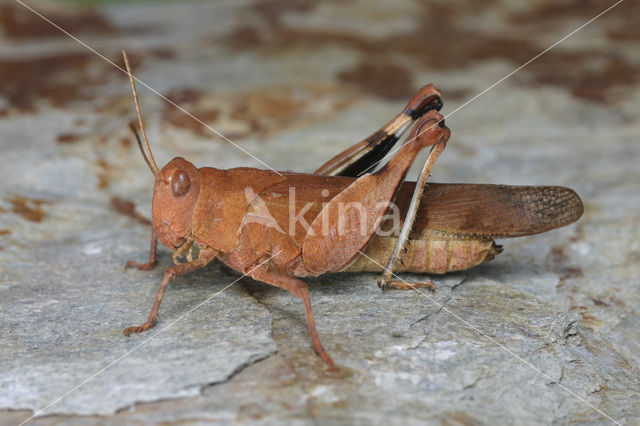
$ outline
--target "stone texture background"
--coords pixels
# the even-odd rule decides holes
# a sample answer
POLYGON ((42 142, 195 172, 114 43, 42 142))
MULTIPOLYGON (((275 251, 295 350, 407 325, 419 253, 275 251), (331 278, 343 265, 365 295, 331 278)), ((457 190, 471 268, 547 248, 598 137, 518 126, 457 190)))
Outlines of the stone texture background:
MULTIPOLYGON (((16 424, 37 412, 33 424, 210 423, 290 423, 393 424, 610 424, 581 398, 624 425, 640 423, 640 164, 640 43, 640 3, 629 0, 463 108, 459 106, 613 3, 602 1, 424 1, 367 1, 261 0, 115 4, 83 8, 64 3, 31 0, 27 3, 119 65, 121 48, 128 50, 138 77, 277 170, 311 171, 341 150, 369 134, 398 112, 415 89, 430 81, 442 89, 452 140, 433 171, 433 181, 564 185, 574 188, 585 202, 585 214, 577 224, 542 235, 503 241, 505 252, 489 263, 465 272, 437 277, 438 289, 433 295, 404 291, 379 292, 373 274, 334 275, 308 280, 320 336, 341 369, 330 373, 312 351, 301 304, 285 292, 244 279, 219 292, 238 278, 216 265, 175 280, 167 292, 155 330, 127 339, 121 329, 144 321, 171 253, 160 251, 160 267, 150 272, 124 271, 124 262, 147 257, 152 179, 125 126, 135 113, 124 74, 12 0, 0 5, 0 424, 16 424), (99 371, 98 375, 44 411, 39 411, 99 371)), ((204 167, 263 166, 144 88, 139 88, 150 137, 159 164, 179 154, 204 167)))

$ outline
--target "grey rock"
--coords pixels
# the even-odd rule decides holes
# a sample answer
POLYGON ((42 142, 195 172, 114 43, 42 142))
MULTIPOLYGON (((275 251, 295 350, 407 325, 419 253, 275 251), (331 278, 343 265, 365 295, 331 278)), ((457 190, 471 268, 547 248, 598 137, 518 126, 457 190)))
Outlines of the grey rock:
MULTIPOLYGON (((198 166, 232 167, 250 166, 310 172, 332 156, 371 133, 406 105, 404 92, 431 81, 443 90, 447 122, 454 136, 433 170, 433 181, 570 186, 585 202, 585 214, 578 223, 545 234, 503 241, 506 250, 493 261, 464 272, 435 277, 436 292, 379 291, 375 274, 335 274, 307 280, 321 340, 340 368, 330 372, 312 351, 301 303, 286 292, 244 279, 234 275, 216 264, 177 279, 168 288, 156 327, 140 336, 124 337, 122 329, 145 321, 165 269, 172 264, 168 250, 161 249, 158 269, 147 272, 123 269, 126 260, 146 260, 150 228, 139 217, 149 217, 153 180, 125 127, 134 112, 126 77, 70 39, 33 33, 16 40, 1 19, 0 59, 31 108, 26 108, 6 91, 0 97, 0 424, 16 424, 35 414, 34 424, 303 424, 611 424, 640 423, 640 208, 639 79, 633 76, 639 64, 634 2, 626 2, 469 104, 465 103, 537 53, 598 13, 590 7, 550 7, 548 2, 447 2, 292 2, 251 1, 119 3, 98 6, 98 14, 111 23, 113 32, 97 33, 82 27, 69 29, 111 59, 125 47, 136 62, 136 75, 251 153, 253 158, 181 115, 150 91, 138 87, 150 139, 159 165, 180 154, 198 166), (43 56, 86 53, 88 62, 61 67, 49 62, 32 81, 20 81, 43 56), (136 203, 128 215, 119 214, 109 203, 112 197, 136 203), (51 93, 70 80, 82 84, 82 92, 51 93), (418 50, 411 41, 440 35, 418 50), (10 63, 17 58, 32 64, 23 69, 10 63), (349 79, 363 65, 370 71, 349 79)), ((70 6, 32 0, 32 5, 61 20, 79 13, 70 6)), ((405 280, 426 278, 407 274, 405 280)))
MULTIPOLYGON (((49 241, 25 252, 26 258, 21 275, 15 277, 2 287, 4 305, 0 316, 3 326, 0 365, 0 406, 40 410, 55 402, 54 406, 40 414, 65 413, 107 415, 136 402, 150 401, 172 397, 198 395, 202 386, 223 381, 245 366, 272 354, 276 348, 269 331, 271 315, 236 284, 223 292, 223 287, 239 279, 214 268, 177 279, 167 292, 158 323, 148 333, 127 337, 121 332, 126 326, 140 324, 146 319, 162 277, 162 269, 151 272, 125 271, 123 266, 127 258, 144 258, 144 251, 130 249, 136 239, 144 241, 143 232, 119 231, 112 218, 94 217, 95 221, 112 229, 87 230, 66 235, 64 239, 49 241)), ((164 267, 170 259, 163 257, 161 263, 164 267)), ((13 263, 8 267, 17 268, 19 264, 13 263)))

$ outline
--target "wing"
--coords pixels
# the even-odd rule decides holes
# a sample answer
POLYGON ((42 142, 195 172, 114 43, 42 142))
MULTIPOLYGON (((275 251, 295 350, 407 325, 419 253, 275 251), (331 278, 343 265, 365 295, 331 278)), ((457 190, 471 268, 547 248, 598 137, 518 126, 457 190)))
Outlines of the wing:
MULTIPOLYGON (((579 219, 583 212, 583 205, 578 195, 569 188, 557 186, 517 186, 478 184, 448 184, 430 183, 425 190, 413 228, 414 234, 426 230, 439 230, 455 234, 481 237, 502 238, 532 235, 567 225, 579 219)), ((408 207, 415 183, 409 182, 403 185, 396 200, 402 219, 408 207)))
MULTIPOLYGON (((583 212, 583 205, 578 195, 569 188, 557 186, 510 186, 506 185, 430 183, 425 189, 412 232, 417 233, 427 230, 438 230, 459 235, 492 238, 505 238, 537 234, 567 225, 579 219, 583 212)), ((321 176, 305 174, 286 173, 287 181, 270 190, 277 198, 268 197, 269 209, 281 209, 284 221, 290 210, 290 203, 294 203, 294 211, 298 212, 305 208, 304 219, 310 224, 321 211, 324 203, 328 202, 353 182, 354 178, 321 176), (289 199, 290 188, 295 188, 296 196, 294 200, 289 199)), ((399 208, 401 220, 404 220, 416 182, 404 182, 401 187, 395 201, 399 208)), ((297 227, 296 238, 302 240, 306 231, 303 227, 297 227)))

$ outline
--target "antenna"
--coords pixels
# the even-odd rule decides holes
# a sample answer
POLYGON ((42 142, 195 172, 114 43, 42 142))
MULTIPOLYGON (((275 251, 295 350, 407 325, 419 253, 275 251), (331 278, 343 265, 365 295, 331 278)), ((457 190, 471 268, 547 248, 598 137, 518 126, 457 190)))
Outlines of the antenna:
POLYGON ((125 64, 131 85, 137 114, 140 127, 148 155, 145 155, 140 138, 132 122, 129 124, 135 136, 141 151, 149 167, 156 178, 158 177, 159 170, 152 153, 147 137, 141 114, 134 78, 132 74, 126 51, 122 50, 125 64))
POLYGON ((141 139, 137 130, 134 123, 135 122, 129 121, 128 125, 134 135, 139 147, 145 161, 152 172, 157 179, 157 174, 147 156, 144 150, 141 139))

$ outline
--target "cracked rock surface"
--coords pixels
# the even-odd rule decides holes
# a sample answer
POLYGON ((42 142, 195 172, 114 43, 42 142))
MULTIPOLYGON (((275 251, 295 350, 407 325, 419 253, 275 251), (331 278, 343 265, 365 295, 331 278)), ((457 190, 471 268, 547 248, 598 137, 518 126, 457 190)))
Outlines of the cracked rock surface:
MULTIPOLYGON (((17 424, 35 414, 35 424, 287 423, 390 424, 638 424, 640 420, 640 117, 640 40, 637 2, 625 2, 463 108, 457 108, 608 6, 599 2, 555 1, 512 2, 316 1, 262 0, 101 4, 88 8, 41 0, 27 3, 121 66, 120 49, 127 48, 136 76, 253 155, 249 156, 138 84, 152 148, 160 165, 180 155, 200 166, 224 168, 246 166, 310 172, 340 151, 370 134, 403 108, 411 94, 428 81, 441 88, 452 139, 432 171, 433 181, 567 186, 576 190, 586 207, 578 223, 542 235, 499 241, 506 249, 491 262, 463 272, 434 277, 437 291, 379 291, 375 274, 335 274, 307 280, 320 337, 340 369, 331 372, 313 353, 301 303, 286 292, 239 277, 216 264, 174 280, 167 289, 156 328, 127 339, 121 330, 144 322, 171 257, 166 247, 159 251, 159 267, 151 271, 124 270, 126 260, 147 260, 152 179, 125 124, 135 116, 126 76, 13 1, 0 2, 0 424, 17 424)), ((424 276, 405 274, 404 280, 425 280, 424 276)))

